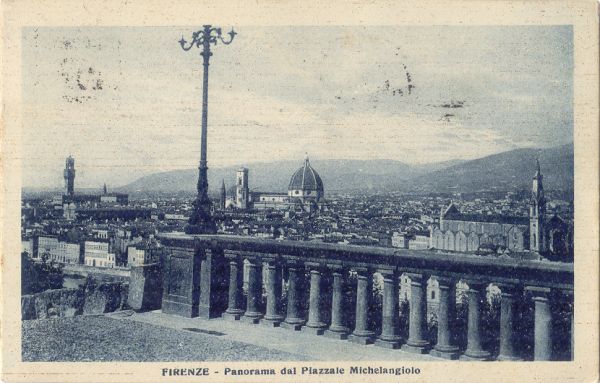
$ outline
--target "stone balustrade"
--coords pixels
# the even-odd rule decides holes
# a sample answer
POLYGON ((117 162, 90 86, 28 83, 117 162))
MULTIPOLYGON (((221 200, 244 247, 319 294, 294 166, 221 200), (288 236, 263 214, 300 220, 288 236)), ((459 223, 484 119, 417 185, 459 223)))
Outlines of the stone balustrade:
POLYGON ((466 254, 447 254, 424 250, 404 250, 306 242, 283 241, 234 236, 210 235, 186 235, 173 233, 160 235, 160 241, 168 249, 163 264, 163 312, 190 317, 223 318, 311 333, 354 342, 431 355, 438 358, 472 360, 519 360, 524 359, 553 360, 572 356, 572 312, 553 310, 556 301, 573 303, 573 264, 477 256, 466 254), (496 351, 490 350, 483 321, 483 309, 486 303, 486 289, 491 283, 500 290, 499 321, 496 351), (436 311, 437 328, 433 337, 427 323, 427 281, 434 277, 439 287, 439 304, 436 311), (410 294, 406 336, 400 327, 399 292, 399 279, 402 274, 410 278, 410 294), (456 325, 456 286, 459 281, 466 283, 466 328, 456 325), (553 326, 558 317, 570 319, 570 343, 557 341, 553 326), (533 322, 529 329, 517 325, 528 302, 533 308, 533 322), (383 281, 380 306, 374 305, 373 283, 374 275, 380 275, 383 281), (519 343, 533 333, 529 352, 519 343), (243 275, 244 263, 247 269, 247 289, 243 291, 243 275), (466 340, 461 346, 456 340, 461 333, 466 340), (379 322, 374 324, 375 307, 378 311, 379 322), (564 344, 569 350, 559 349, 564 344), (349 289, 353 298, 348 300, 349 289))

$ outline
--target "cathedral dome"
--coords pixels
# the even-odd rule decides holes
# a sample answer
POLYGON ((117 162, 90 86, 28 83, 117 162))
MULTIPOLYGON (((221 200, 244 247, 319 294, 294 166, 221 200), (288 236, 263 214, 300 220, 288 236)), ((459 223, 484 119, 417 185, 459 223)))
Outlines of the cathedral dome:
POLYGON ((317 172, 310 165, 308 157, 305 158, 304 165, 295 172, 291 178, 288 189, 288 195, 292 197, 313 197, 319 199, 322 197, 324 191, 322 179, 317 172))

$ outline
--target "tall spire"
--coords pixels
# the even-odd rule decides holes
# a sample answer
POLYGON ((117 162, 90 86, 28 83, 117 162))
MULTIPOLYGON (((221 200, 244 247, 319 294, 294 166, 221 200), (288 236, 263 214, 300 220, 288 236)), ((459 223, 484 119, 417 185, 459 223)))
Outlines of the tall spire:
POLYGON ((539 159, 536 158, 536 170, 535 174, 533 178, 533 188, 532 186, 533 197, 538 203, 542 202, 544 199, 543 180, 543 176, 541 172, 541 168, 540 166, 539 159))
POLYGON ((305 152, 305 164, 308 164, 309 160, 309 157, 307 152, 305 152))
POLYGON ((539 178, 541 175, 541 170, 539 160, 539 158, 536 158, 536 169, 535 178, 539 178))
POLYGON ((536 170, 532 184, 532 197, 530 203, 530 250, 539 253, 545 252, 546 248, 545 216, 546 210, 546 201, 543 188, 543 177, 538 159, 536 159, 536 170))
POLYGON ((221 209, 225 209, 226 201, 226 187, 224 181, 224 179, 222 179, 221 191, 220 200, 220 207, 221 209))

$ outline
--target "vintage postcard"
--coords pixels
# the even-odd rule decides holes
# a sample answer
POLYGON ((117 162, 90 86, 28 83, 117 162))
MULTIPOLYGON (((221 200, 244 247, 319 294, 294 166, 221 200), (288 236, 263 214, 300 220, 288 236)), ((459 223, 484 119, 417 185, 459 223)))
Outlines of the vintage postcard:
POLYGON ((243 382, 336 382, 341 381, 438 382, 594 382, 598 381, 599 159, 598 13, 595 1, 554 2, 480 1, 397 2, 379 1, 275 2, 15 1, 3 1, 1 276, 2 280, 1 379, 7 382, 131 382, 164 381, 243 382))

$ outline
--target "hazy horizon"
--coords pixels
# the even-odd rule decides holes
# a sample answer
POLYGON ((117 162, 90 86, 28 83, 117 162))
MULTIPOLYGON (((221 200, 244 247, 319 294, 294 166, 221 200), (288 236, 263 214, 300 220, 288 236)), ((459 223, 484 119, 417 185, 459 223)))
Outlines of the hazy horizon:
MULTIPOLYGON (((232 44, 213 47, 209 80, 209 169, 285 160, 301 162, 306 151, 313 160, 394 160, 413 165, 478 158, 518 148, 544 148, 566 144, 573 141, 573 43, 571 26, 543 26, 315 27, 235 27, 238 34, 232 44)), ((94 188, 105 183, 119 187, 150 173, 198 167, 202 60, 196 48, 184 53, 177 42, 183 36, 189 40, 193 29, 173 27, 89 27, 81 28, 26 28, 23 32, 23 186, 60 188, 65 157, 71 154, 76 158, 76 187, 94 188)))
MULTIPOLYGON (((425 172, 430 172, 439 169, 449 168, 455 165, 470 162, 468 161, 483 159, 498 154, 502 154, 507 152, 501 152, 485 156, 468 160, 461 159, 444 161, 434 163, 410 165, 397 160, 389 159, 372 159, 368 160, 346 159, 310 159, 312 165, 319 170, 319 166, 327 162, 374 161, 381 163, 388 162, 402 164, 413 169, 429 169, 425 172)), ((209 178, 211 178, 211 171, 218 171, 226 169, 236 169, 239 167, 245 167, 249 169, 253 177, 253 171, 256 167, 260 167, 275 164, 293 164, 302 165, 304 159, 296 160, 260 161, 241 164, 209 167, 209 178)), ((172 172, 197 172, 197 166, 181 168, 171 170, 154 172, 136 177, 132 181, 125 184, 107 184, 109 191, 129 186, 133 182, 139 181, 146 176, 150 176, 162 174, 168 174, 172 172)), ((23 185, 23 189, 29 191, 56 191, 64 189, 64 185, 40 186, 31 186, 23 185)), ((86 191, 93 190, 102 191, 103 184, 87 186, 78 186, 76 177, 75 190, 82 190, 86 191)), ((235 171, 230 172, 227 185, 236 183, 234 181, 235 171)), ((217 185, 211 185, 212 192, 215 193, 220 190, 220 183, 217 185)), ((553 164, 542 161, 542 167, 547 171, 549 166, 553 164)), ((540 148, 527 147, 514 150, 527 150, 544 149, 540 148)), ((545 149, 557 148, 574 144, 571 142, 565 144, 545 149)), ((530 163, 532 169, 535 163, 530 163)))

